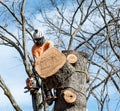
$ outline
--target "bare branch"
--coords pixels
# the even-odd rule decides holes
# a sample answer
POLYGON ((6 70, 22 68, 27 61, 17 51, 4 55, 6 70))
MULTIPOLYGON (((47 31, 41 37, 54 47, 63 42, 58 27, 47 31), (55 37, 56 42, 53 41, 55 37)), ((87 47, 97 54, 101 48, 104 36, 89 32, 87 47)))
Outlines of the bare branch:
POLYGON ((10 91, 6 85, 4 81, 0 75, 0 87, 3 89, 4 93, 9 99, 11 103, 16 111, 23 111, 21 109, 15 100, 10 91))

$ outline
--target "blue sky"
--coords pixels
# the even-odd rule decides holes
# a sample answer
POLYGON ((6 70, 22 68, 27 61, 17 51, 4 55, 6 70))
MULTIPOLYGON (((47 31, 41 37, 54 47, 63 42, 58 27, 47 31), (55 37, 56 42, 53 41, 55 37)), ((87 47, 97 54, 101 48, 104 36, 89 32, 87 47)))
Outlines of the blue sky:
MULTIPOLYGON (((19 56, 14 49, 9 48, 4 46, 0 46, 0 52, 4 52, 0 54, 1 61, 0 62, 0 74, 9 88, 17 102, 20 106, 23 111, 32 111, 32 104, 31 97, 29 93, 24 93, 25 81, 27 77, 26 73, 23 66, 22 61, 19 56)), ((3 90, 0 87, 0 111, 15 111, 7 97, 4 94, 3 90)), ((26 4, 27 11, 33 13, 33 10, 36 11, 36 5, 39 6, 39 1, 42 1, 40 0, 27 0, 27 6, 26 4)), ((88 100, 87 105, 88 111, 97 111, 97 104, 96 100, 92 97, 90 97, 89 102, 88 100)), ((113 99, 111 100, 114 100, 109 103, 111 109, 110 110, 110 111, 114 111, 112 110, 116 108, 115 107, 114 104, 117 99, 119 100, 120 98, 116 92, 113 88, 112 86, 111 88, 111 94, 113 99)), ((33 20, 32 25, 34 25, 34 27, 40 27, 41 25, 40 23, 38 26, 38 22, 33 20)), ((41 17, 38 12, 34 12, 37 19, 41 17)), ((28 47, 28 51, 29 49, 30 51, 33 44, 33 43, 30 43, 28 47)), ((48 4, 48 1, 46 0, 43 1, 47 3, 45 4, 48 4)), ((73 1, 71 0, 65 0, 68 2, 73 1)), ((11 30, 17 31, 14 28, 11 30)), ((52 10, 50 13, 52 14, 52 10)), ((45 28, 43 27, 44 29, 42 30, 45 30, 45 28)), ((120 105, 119 103, 119 107, 120 109, 120 105)), ((116 110, 119 111, 120 111, 120 110, 116 110)), ((16 33, 15 31, 14 33, 16 33)))
MULTIPOLYGON (((25 74, 24 68, 20 60, 18 60, 16 51, 10 48, 2 46, 0 46, 0 51, 5 53, 1 53, 0 56, 1 60, 0 65, 0 73, 3 79, 10 90, 14 96, 15 99, 16 97, 16 100, 21 107, 23 109, 23 111, 30 111, 29 109, 33 108, 31 106, 31 97, 29 93, 25 94, 24 91, 25 81, 27 77, 26 72, 25 74), (26 109, 26 106, 28 110, 25 110, 24 109, 26 109)), ((3 111, 15 111, 12 109, 14 109, 11 105, 10 101, 8 99, 4 94, 4 93, 0 87, 0 110, 3 111)))

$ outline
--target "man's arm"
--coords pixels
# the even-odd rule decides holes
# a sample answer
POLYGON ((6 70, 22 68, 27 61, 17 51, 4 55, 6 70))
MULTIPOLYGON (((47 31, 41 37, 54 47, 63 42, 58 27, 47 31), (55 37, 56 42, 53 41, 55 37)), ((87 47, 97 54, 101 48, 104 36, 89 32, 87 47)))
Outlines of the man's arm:
POLYGON ((47 50, 49 48, 54 47, 54 45, 52 41, 46 41, 43 46, 43 51, 47 50))
POLYGON ((49 45, 49 49, 51 47, 54 47, 54 43, 51 41, 47 41, 49 45))

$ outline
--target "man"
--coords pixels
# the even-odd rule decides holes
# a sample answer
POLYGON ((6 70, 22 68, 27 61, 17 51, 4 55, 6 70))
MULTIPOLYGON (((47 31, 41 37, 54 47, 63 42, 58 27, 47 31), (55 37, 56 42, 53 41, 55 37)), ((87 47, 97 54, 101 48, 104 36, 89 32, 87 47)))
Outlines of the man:
POLYGON ((32 48, 32 54, 35 61, 37 57, 38 57, 45 52, 48 48, 53 47, 53 42, 47 40, 47 42, 44 37, 44 33, 40 30, 36 29, 33 34, 33 38, 35 42, 34 46, 32 48))
MULTIPOLYGON (((33 67, 34 67, 36 60, 37 57, 41 56, 41 54, 43 54, 48 48, 53 47, 53 42, 46 40, 45 40, 43 31, 36 29, 33 34, 33 38, 35 43, 32 48, 32 53, 34 60, 33 67)), ((46 96, 46 100, 49 105, 51 105, 53 100, 55 99, 55 96, 53 96, 52 91, 46 87, 45 82, 44 84, 44 80, 42 80, 43 86, 44 91, 46 96)))

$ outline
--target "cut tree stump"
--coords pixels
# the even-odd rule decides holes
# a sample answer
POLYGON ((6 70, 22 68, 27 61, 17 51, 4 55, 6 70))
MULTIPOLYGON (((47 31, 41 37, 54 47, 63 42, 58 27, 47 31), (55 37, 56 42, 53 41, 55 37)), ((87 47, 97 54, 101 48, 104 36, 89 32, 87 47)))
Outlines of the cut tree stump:
POLYGON ((70 54, 67 56, 67 61, 68 59, 69 63, 73 64, 77 62, 78 59, 76 55, 72 54, 70 54))
POLYGON ((64 90, 63 95, 64 93, 64 99, 67 103, 72 104, 76 101, 77 96, 74 90, 73 90, 69 88, 69 89, 64 90))
POLYGON ((68 55, 75 55, 75 58, 77 58, 77 60, 74 64, 69 61, 69 59, 67 61, 62 68, 53 75, 49 77, 44 80, 48 88, 50 89, 54 88, 56 91, 57 100, 55 101, 54 110, 55 111, 86 111, 86 82, 90 81, 89 80, 89 78, 87 66, 87 61, 88 55, 85 53, 74 51, 70 50, 72 51, 63 51, 63 52, 65 55, 67 59, 68 55))
POLYGON ((62 53, 56 48, 50 48, 46 50, 41 56, 36 59, 35 65, 35 69, 39 76, 44 79, 53 75, 61 68, 62 68, 66 61, 66 56, 62 53))

